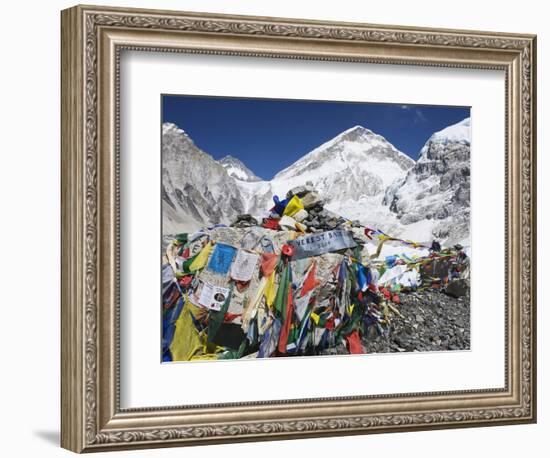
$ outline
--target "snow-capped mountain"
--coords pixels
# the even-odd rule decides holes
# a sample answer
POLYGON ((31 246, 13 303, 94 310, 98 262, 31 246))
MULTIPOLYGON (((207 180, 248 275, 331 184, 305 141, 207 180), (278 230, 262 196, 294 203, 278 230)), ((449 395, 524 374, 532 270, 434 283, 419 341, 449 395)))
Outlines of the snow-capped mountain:
POLYGON ((414 161, 396 148, 383 137, 361 126, 354 126, 306 154, 297 161, 277 174, 272 180, 250 184, 239 183, 240 191, 249 198, 248 212, 255 214, 269 207, 273 194, 283 198, 288 190, 295 186, 311 183, 323 199, 327 208, 341 214, 343 210, 347 210, 345 216, 351 219, 361 219, 373 224, 383 219, 389 219, 393 222, 389 225, 384 224, 384 228, 393 228, 393 223, 397 218, 386 208, 381 209, 381 204, 386 188, 394 181, 405 177, 407 171, 414 166, 414 161))
POLYGON ((184 132, 172 123, 163 125, 163 215, 164 233, 195 229, 208 225, 233 221, 237 214, 248 213, 261 217, 272 205, 272 196, 277 195, 283 199, 289 189, 310 182, 324 200, 326 208, 350 219, 358 219, 362 224, 381 229, 389 233, 424 242, 435 238, 452 243, 466 239, 469 235, 469 118, 460 123, 433 134, 422 149, 418 162, 401 152, 383 137, 362 126, 352 127, 311 151, 267 181, 262 181, 239 160, 230 156, 217 161, 196 146, 184 132))
POLYGON ((316 189, 330 201, 337 200, 355 199, 366 196, 374 196, 384 192, 387 187, 397 179, 404 177, 407 171, 414 165, 414 161, 405 154, 399 151, 383 137, 362 126, 354 126, 310 152, 290 166, 275 175, 273 181, 282 184, 287 188, 291 188, 293 183, 311 181, 316 189))
POLYGON ((433 134, 421 150, 419 159, 404 179, 396 182, 387 189, 384 202, 397 217, 405 229, 417 226, 431 226, 431 235, 448 243, 464 242, 469 236, 470 200, 470 117, 462 121, 433 134))
POLYGON ((227 171, 228 175, 238 180, 249 182, 263 181, 262 179, 255 175, 243 162, 236 158, 230 155, 228 155, 217 161, 218 163, 224 167, 227 171))
POLYGON ((214 223, 230 223, 237 214, 245 212, 245 203, 239 190, 235 185, 235 180, 227 173, 226 169, 205 152, 198 148, 184 131, 174 124, 166 123, 163 125, 162 142, 162 192, 163 234, 170 234, 194 230, 214 223))

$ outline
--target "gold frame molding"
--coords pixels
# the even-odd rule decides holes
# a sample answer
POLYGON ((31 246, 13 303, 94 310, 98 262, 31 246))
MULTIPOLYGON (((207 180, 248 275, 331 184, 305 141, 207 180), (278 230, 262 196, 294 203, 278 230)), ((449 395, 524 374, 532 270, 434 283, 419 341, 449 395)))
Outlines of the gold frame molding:
POLYGON ((61 446, 76 452, 327 436, 536 422, 536 79, 536 37, 532 35, 327 22, 304 20, 86 6, 78 6, 62 11, 62 104, 62 218, 61 391, 62 395, 61 446), (506 77, 506 124, 505 255, 506 311, 504 389, 349 397, 139 409, 121 409, 119 401, 118 307, 119 145, 119 54, 125 50, 256 56, 263 57, 504 70, 506 77))

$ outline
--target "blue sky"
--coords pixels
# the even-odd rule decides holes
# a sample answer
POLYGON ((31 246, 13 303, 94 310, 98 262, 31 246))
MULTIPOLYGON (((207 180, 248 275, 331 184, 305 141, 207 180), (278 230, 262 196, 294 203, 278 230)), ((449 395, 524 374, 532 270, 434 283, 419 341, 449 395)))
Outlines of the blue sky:
POLYGON ((187 132, 197 146, 217 159, 230 155, 238 158, 257 175, 265 179, 270 179, 278 172, 291 164, 308 152, 347 129, 356 125, 361 125, 383 136, 397 148, 416 160, 420 150, 431 134, 470 116, 470 107, 460 107, 343 102, 193 96, 177 95, 162 95, 162 122, 172 122, 187 132))

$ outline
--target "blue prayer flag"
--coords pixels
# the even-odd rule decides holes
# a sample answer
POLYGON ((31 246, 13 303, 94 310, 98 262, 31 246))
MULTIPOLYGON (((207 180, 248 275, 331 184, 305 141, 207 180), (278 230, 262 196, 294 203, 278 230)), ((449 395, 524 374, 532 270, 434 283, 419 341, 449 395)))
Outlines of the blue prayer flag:
POLYGON ((216 273, 221 274, 227 274, 235 256, 237 250, 233 247, 225 244, 217 243, 214 248, 213 252, 210 258, 208 265, 208 269, 216 273))

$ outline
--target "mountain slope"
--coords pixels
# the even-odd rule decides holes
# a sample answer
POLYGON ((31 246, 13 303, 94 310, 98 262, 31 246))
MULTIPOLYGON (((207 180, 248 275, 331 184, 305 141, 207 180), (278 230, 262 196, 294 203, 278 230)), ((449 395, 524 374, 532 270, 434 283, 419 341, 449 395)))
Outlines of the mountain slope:
POLYGON ((361 196, 373 196, 382 193, 388 185, 405 174, 414 164, 413 160, 403 153, 399 151, 383 137, 361 126, 355 126, 345 131, 307 154, 290 166, 278 173, 272 181, 276 183, 287 184, 296 180, 303 181, 311 181, 321 194, 325 194, 329 200, 336 197, 341 198, 357 198, 361 196), (335 193, 334 185, 338 186, 338 197, 335 193))
POLYGON ((162 143, 162 192, 163 214, 163 233, 167 234, 193 230, 215 223, 227 223, 232 222, 236 215, 244 211, 244 200, 239 190, 235 185, 235 180, 227 174, 227 170, 208 154, 198 148, 186 133, 175 125, 166 122, 163 126, 162 143))
POLYGON ((345 131, 306 154, 294 163, 277 174, 271 181, 242 186, 242 193, 250 195, 248 209, 252 214, 269 207, 273 195, 284 197, 287 191, 293 187, 303 185, 308 182, 317 190, 329 209, 338 212, 351 219, 357 219, 372 224, 376 221, 387 230, 394 229, 397 219, 389 210, 381 205, 385 190, 393 181, 405 177, 407 170, 414 166, 414 161, 396 148, 383 137, 362 126, 355 126, 345 131))
POLYGON ((469 236, 470 198, 470 117, 462 121, 433 134, 423 147, 418 161, 410 170, 404 180, 394 183, 386 192, 384 202, 397 217, 406 230, 407 226, 426 220, 431 221, 431 236, 452 243, 462 241, 469 236))

